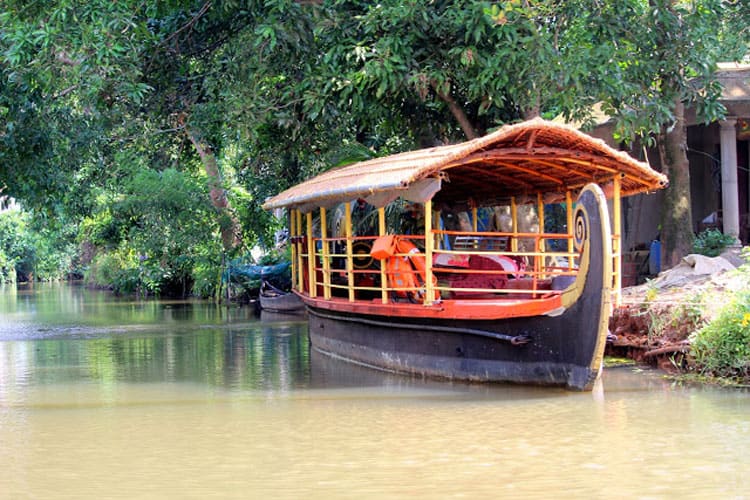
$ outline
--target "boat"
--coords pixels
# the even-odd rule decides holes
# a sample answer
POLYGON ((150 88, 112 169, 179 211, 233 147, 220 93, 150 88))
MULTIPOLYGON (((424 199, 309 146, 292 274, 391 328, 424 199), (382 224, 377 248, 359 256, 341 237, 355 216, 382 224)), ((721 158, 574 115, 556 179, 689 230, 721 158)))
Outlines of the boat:
POLYGON ((619 301, 621 278, 621 197, 656 191, 668 185, 666 177, 628 155, 567 125, 536 119, 503 127, 483 137, 461 143, 402 153, 329 170, 265 200, 264 209, 287 209, 290 234, 293 291, 307 306, 311 347, 320 353, 373 368, 419 376, 483 382, 498 382, 558 386, 574 390, 591 390, 600 373, 612 307, 619 301), (369 225, 356 222, 362 207, 369 207, 369 225))
POLYGON ((265 311, 274 313, 293 314, 299 314, 304 313, 305 305, 297 294, 290 292, 281 290, 265 280, 263 280, 259 292, 259 300, 261 311, 265 311))

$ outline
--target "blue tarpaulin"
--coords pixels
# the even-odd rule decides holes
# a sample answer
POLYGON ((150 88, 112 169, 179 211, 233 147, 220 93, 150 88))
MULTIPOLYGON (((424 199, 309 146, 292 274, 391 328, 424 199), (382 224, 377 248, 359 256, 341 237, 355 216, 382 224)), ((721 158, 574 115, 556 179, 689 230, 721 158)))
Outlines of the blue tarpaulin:
POLYGON ((235 281, 257 280, 281 277, 289 273, 291 264, 289 261, 273 265, 259 265, 231 263, 228 268, 224 271, 223 278, 224 282, 235 281))

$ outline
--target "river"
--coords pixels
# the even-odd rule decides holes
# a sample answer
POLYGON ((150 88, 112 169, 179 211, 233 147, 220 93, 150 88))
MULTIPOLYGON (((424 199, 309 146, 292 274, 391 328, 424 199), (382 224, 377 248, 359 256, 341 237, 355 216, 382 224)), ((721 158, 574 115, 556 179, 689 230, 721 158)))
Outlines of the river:
POLYGON ((593 393, 577 393, 556 389, 507 385, 476 385, 417 379, 362 368, 309 352, 304 318, 256 317, 248 307, 223 308, 197 301, 158 301, 115 298, 106 293, 65 285, 36 285, 32 288, 0 287, 0 498, 516 498, 750 498, 750 391, 687 386, 667 380, 657 372, 633 367, 607 368, 593 393))

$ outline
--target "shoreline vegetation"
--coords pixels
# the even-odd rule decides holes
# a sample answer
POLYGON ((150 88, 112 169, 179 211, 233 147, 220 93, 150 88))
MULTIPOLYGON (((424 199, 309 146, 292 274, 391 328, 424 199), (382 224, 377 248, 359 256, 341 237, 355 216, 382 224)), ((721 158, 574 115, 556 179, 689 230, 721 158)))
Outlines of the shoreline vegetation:
MULTIPOLYGON (((742 388, 750 388, 750 257, 750 246, 740 250, 728 251, 715 258, 692 254, 684 258, 681 264, 640 285, 624 288, 621 306, 615 309, 610 320, 610 334, 605 353, 605 367, 634 366, 652 366, 678 382, 708 384, 742 388)), ((108 289, 103 286, 81 280, 71 280, 95 289, 108 289)), ((238 294, 227 304, 247 305, 248 301, 241 301, 242 294, 238 294)))
MULTIPOLYGON (((622 289, 622 305, 613 311, 606 354, 610 359, 630 359, 640 364, 650 365, 682 380, 748 387, 750 383, 750 247, 721 252, 725 242, 717 240, 716 235, 707 234, 696 239, 695 253, 685 257, 680 264, 639 285, 622 289)), ((0 237, 6 244, 0 247, 0 282, 81 280, 88 287, 110 290, 117 295, 133 295, 147 297, 195 297, 243 305, 253 302, 261 281, 243 278, 235 273, 223 279, 224 271, 229 262, 219 259, 196 258, 182 264, 181 272, 161 267, 164 262, 148 265, 132 253, 121 259, 114 258, 112 252, 90 253, 87 258, 73 245, 63 248, 55 248, 45 233, 37 233, 27 215, 19 210, 8 210, 0 218, 1 226, 6 229, 0 237), (60 269, 80 269, 74 274, 60 269)), ((257 260, 257 264, 268 265, 288 258, 285 252, 271 251, 257 260)))
POLYGON ((686 256, 679 265, 640 285, 623 289, 623 307, 616 308, 610 321, 610 336, 605 354, 615 360, 630 359, 637 363, 653 366, 682 381, 708 383, 741 387, 750 386, 750 261, 750 246, 740 251, 729 251, 716 258, 693 254, 686 256))

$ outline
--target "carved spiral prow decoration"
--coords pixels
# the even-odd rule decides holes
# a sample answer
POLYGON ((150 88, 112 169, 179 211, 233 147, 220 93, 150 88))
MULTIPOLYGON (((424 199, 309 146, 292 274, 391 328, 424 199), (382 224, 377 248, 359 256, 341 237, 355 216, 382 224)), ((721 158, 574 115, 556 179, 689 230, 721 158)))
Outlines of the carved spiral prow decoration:
POLYGON ((584 210, 582 207, 578 207, 575 214, 574 225, 574 235, 573 233, 575 249, 579 252, 582 250, 584 243, 588 237, 588 231, 587 218, 584 210))

